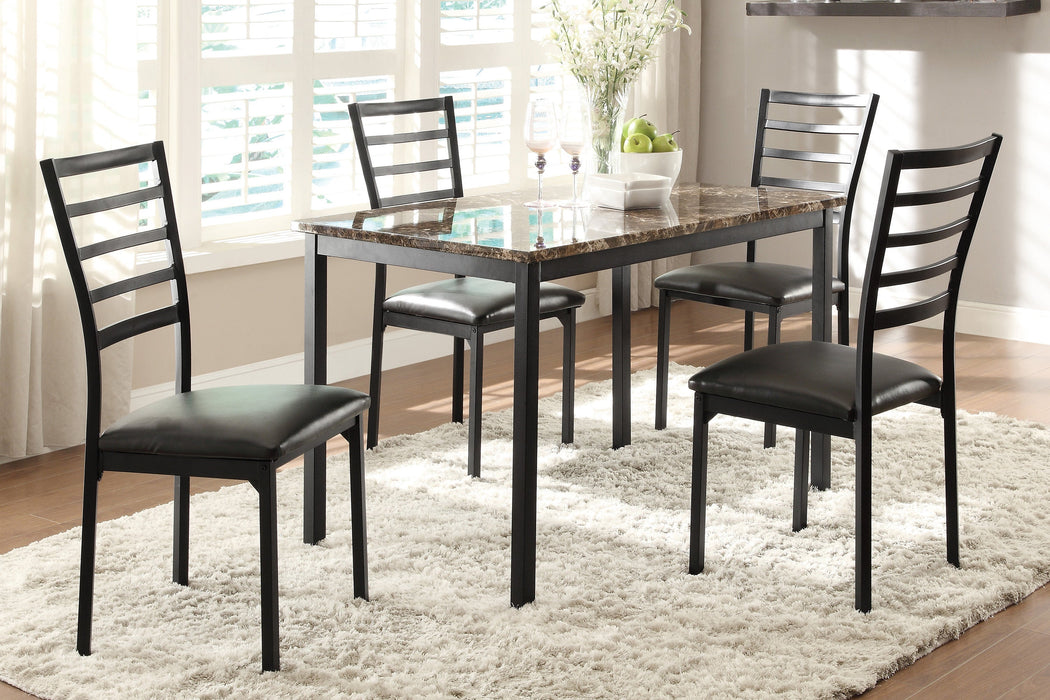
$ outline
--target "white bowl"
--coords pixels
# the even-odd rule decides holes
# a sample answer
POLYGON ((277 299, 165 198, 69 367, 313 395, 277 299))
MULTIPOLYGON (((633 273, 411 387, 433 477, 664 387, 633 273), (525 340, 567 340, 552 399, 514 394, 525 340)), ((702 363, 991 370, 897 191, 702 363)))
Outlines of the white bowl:
POLYGON ((627 174, 636 173, 659 175, 670 178, 672 186, 676 182, 681 169, 683 153, 681 149, 676 151, 652 153, 631 153, 623 152, 619 153, 619 172, 627 174))

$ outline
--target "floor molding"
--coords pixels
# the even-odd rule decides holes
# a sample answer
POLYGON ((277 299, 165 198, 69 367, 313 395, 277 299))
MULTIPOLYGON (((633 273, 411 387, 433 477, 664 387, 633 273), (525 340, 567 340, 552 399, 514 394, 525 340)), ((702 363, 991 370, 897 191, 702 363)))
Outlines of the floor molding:
MULTIPOLYGON (((1007 306, 960 300, 957 309, 957 332, 967 334, 1048 345, 1050 341, 1050 312, 1041 310, 1007 306)), ((880 294, 880 299, 892 304, 905 304, 920 301, 922 297, 893 294, 884 290, 880 294)), ((860 288, 850 288, 850 315, 855 318, 860 307, 860 288)), ((941 328, 941 316, 915 324, 930 328, 941 328)))
MULTIPOLYGON (((1050 312, 972 302, 960 301, 958 308, 958 332, 1042 344, 1050 344, 1050 312)), ((195 376, 193 382, 194 389, 241 384, 285 383, 299 383, 303 381, 303 355, 300 353, 195 376)), ((453 342, 431 342, 432 334, 402 329, 387 331, 384 344, 384 367, 389 369, 450 355, 453 342)), ((328 357, 330 382, 343 381, 368 374, 370 358, 370 338, 330 346, 328 357)), ((131 409, 136 409, 173 393, 173 383, 167 383, 132 390, 131 409)), ((578 313, 578 323, 599 317, 596 288, 583 291, 588 299, 578 313)), ((855 317, 860 301, 860 289, 850 289, 850 312, 855 317)), ((489 343, 513 338, 512 328, 490 334, 489 343)), ((541 322, 541 330, 555 328, 560 324, 552 318, 541 322)), ((938 318, 921 325, 940 328, 938 318)), ((894 303, 907 303, 919 299, 894 298, 894 303)))
MULTIPOLYGON (((247 384, 302 383, 304 375, 303 353, 286 356, 194 376, 192 385, 194 389, 247 384)), ((394 329, 386 332, 384 340, 384 369, 390 369, 428 360, 451 355, 453 345, 451 337, 442 339, 433 334, 403 329, 394 329)), ((338 382, 369 374, 371 347, 370 337, 330 346, 328 354, 328 374, 330 382, 338 382)), ((135 410, 172 394, 175 385, 170 382, 132 390, 131 409, 135 410)), ((599 317, 596 288, 583 290, 587 300, 577 313, 578 323, 599 317)), ((513 339, 513 328, 486 334, 487 343, 513 339)), ((561 327, 557 319, 544 319, 540 325, 541 331, 561 327)))

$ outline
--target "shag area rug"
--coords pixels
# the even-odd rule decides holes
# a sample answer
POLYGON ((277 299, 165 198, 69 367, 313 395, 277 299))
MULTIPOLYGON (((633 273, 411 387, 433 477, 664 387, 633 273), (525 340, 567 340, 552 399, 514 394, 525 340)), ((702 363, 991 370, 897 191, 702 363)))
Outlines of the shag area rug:
POLYGON ((192 497, 190 587, 170 583, 171 507, 158 507, 99 525, 93 656, 82 658, 74 652, 79 528, 0 556, 0 679, 43 697, 445 698, 846 697, 860 692, 1050 580, 1050 431, 1044 426, 988 414, 959 415, 962 569, 945 563, 940 421, 935 412, 922 407, 891 412, 876 419, 873 608, 867 616, 853 610, 853 534, 852 443, 834 440, 833 489, 811 493, 808 530, 791 534, 792 432, 782 429, 777 448, 763 451, 760 425, 720 416, 712 424, 706 573, 692 577, 686 572, 692 401, 684 382, 693 369, 675 367, 669 430, 652 430, 653 372, 635 375, 633 445, 611 451, 607 381, 578 389, 576 445, 559 446, 559 397, 541 402, 537 601, 518 610, 509 606, 511 414, 492 413, 484 421, 483 479, 470 481, 465 472, 466 426, 452 425, 387 440, 366 455, 371 602, 353 599, 345 456, 330 460, 329 535, 318 547, 301 544, 301 472, 292 469, 279 475, 281 672, 260 674, 257 498, 246 484, 192 497))

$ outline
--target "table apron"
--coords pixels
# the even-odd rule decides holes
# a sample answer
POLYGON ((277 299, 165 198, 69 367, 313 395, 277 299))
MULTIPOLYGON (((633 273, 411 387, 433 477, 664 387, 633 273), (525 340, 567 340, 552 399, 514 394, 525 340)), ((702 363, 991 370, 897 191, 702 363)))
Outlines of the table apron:
POLYGON ((335 237, 308 233, 307 236, 317 235, 317 253, 324 256, 350 259, 365 262, 390 265, 421 270, 513 282, 515 278, 515 268, 520 264, 512 261, 441 251, 411 248, 403 246, 335 237))
POLYGON ((654 240, 543 261, 541 279, 547 280, 615 268, 709 249, 823 227, 823 210, 774 219, 750 222, 729 228, 700 231, 668 238, 654 240))

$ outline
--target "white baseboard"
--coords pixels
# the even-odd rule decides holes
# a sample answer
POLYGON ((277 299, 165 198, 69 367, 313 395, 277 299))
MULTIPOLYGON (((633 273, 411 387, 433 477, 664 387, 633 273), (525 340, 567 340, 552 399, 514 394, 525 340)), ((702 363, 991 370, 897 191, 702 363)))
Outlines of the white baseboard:
MULTIPOLYGON (((972 302, 959 302, 957 331, 963 333, 1050 345, 1050 312, 972 302)), ((196 376, 192 379, 194 388, 203 388, 244 384, 285 383, 302 383, 304 374, 302 353, 291 355, 196 376)), ((433 334, 397 329, 386 333, 384 344, 384 367, 389 369, 450 355, 452 343, 430 342, 433 334)), ((365 375, 369 372, 370 352, 370 338, 365 338, 329 347, 328 374, 330 381, 337 382, 365 375)), ((171 394, 174 384, 168 383, 132 390, 131 409, 139 408, 171 394)), ((578 312, 577 321, 581 322, 599 317, 596 289, 585 290, 586 303, 578 312)), ((512 328, 490 334, 490 343, 513 338, 512 328)), ((854 317, 859 307, 860 289, 851 289, 850 307, 854 317)), ((541 331, 557 327, 557 320, 549 319, 541 323, 541 331)), ((939 318, 921 325, 939 328, 939 318)), ((917 299, 900 299, 895 301, 906 303, 917 299)))
MULTIPOLYGON (((1050 311, 1046 311, 966 301, 961 300, 958 306, 956 328, 958 333, 968 334, 1042 344, 1050 344, 1050 311)), ((860 302, 860 289, 850 288, 850 309, 852 317, 856 317, 860 302)), ((904 297, 899 295, 891 297, 887 300, 894 304, 920 301, 919 297, 904 297)), ((916 325, 933 328, 941 328, 941 317, 939 316, 916 325)), ((888 296, 884 290, 880 299, 888 296)))
MULTIPOLYGON (((303 383, 304 374, 303 353, 295 354, 195 376, 192 383, 193 389, 249 384, 303 383)), ((389 369, 451 355, 453 342, 434 342, 434 334, 402 329, 395 329, 385 332, 383 366, 389 369)), ((328 378, 331 383, 368 375, 372 348, 370 337, 328 347, 328 378)), ((175 386, 172 382, 132 390, 130 407, 134 410, 172 394, 175 386)), ((598 317, 597 289, 583 290, 587 301, 577 312, 577 323, 598 317)), ((486 334, 486 343, 513 339, 513 328, 486 334)), ((556 328, 560 325, 556 319, 547 319, 541 322, 541 331, 556 328)))

